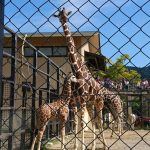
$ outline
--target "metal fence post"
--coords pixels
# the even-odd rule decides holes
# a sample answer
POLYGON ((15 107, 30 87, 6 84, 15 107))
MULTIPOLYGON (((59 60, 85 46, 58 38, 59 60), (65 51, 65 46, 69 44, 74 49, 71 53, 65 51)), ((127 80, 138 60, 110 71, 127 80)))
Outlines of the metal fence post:
POLYGON ((33 132, 35 128, 35 114, 36 108, 35 107, 36 93, 36 83, 37 69, 37 52, 38 51, 34 50, 33 65, 33 79, 32 88, 33 86, 32 91, 32 109, 31 114, 32 112, 31 117, 31 143, 32 141, 34 136, 33 132))
MULTIPOLYGON (((47 75, 48 73, 47 78, 47 98, 46 102, 49 103, 50 103, 50 75, 49 77, 50 71, 50 61, 48 58, 47 63, 47 75)), ((49 139, 50 137, 50 121, 47 125, 46 130, 46 139, 49 139)))
POLYGON ((49 59, 47 61, 47 75, 48 73, 47 78, 47 92, 48 90, 47 95, 47 102, 50 103, 51 102, 50 97, 50 67, 51 63, 49 59))
MULTIPOLYGON (((0 109, 2 106, 2 88, 3 90, 2 85, 2 72, 3 58, 3 48, 4 34, 4 0, 1 0, 0 5, 0 109)), ((2 110, 0 110, 0 135, 1 133, 1 128, 2 126, 1 127, 2 121, 1 122, 2 119, 2 110)), ((0 141, 0 148, 1 146, 1 139, 0 141)))
MULTIPOLYGON (((14 120, 13 122, 14 108, 15 110, 14 105, 15 101, 16 89, 15 90, 16 86, 16 55, 17 41, 17 37, 14 33, 12 36, 12 47, 11 56, 12 54, 13 58, 11 58, 11 81, 12 81, 11 85, 10 100, 10 106, 11 108, 9 114, 9 133, 13 133, 14 128, 13 129, 14 124, 13 126, 14 120)), ((13 134, 10 137, 9 135, 8 144, 8 150, 14 149, 13 148, 13 134)))
POLYGON ((143 123, 143 97, 142 92, 139 97, 140 101, 140 109, 141 113, 140 111, 141 114, 140 115, 142 120, 141 124, 141 128, 143 128, 144 124, 143 123))
POLYGON ((39 108, 42 104, 42 90, 39 90, 39 108))
POLYGON ((60 75, 59 77, 60 73, 60 69, 58 67, 57 69, 57 95, 61 94, 60 93, 60 88, 59 90, 60 86, 60 75))
MULTIPOLYGON (((4 0, 1 0, 0 5, 0 88, 1 90, 2 88, 2 72, 3 58, 3 48, 4 34, 4 0)), ((2 97, 2 91, 0 90, 0 97, 2 97)), ((0 107, 1 105, 1 98, 0 100, 0 107)))
POLYGON ((21 138, 20 147, 21 149, 25 149, 25 143, 26 145, 25 136, 26 121, 26 108, 27 94, 27 87, 28 89, 27 85, 23 85, 22 90, 23 95, 22 104, 22 119, 21 130, 22 130, 21 134, 21 138))

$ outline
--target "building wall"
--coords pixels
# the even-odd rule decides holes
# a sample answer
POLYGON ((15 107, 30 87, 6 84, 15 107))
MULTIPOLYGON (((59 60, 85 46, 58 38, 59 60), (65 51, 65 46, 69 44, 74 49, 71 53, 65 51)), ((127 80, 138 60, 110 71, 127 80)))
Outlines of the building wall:
MULTIPOLYGON (((81 54, 82 59, 84 60, 84 51, 90 52, 94 52, 95 53, 98 48, 99 50, 99 41, 98 34, 97 34, 91 37, 73 36, 74 40, 77 51, 81 54), (88 40, 89 42, 86 41, 88 40)), ((31 37, 27 37, 27 41, 36 47, 53 46, 67 46, 66 42, 65 37, 61 36, 55 37, 56 36, 48 37, 35 37, 34 35, 31 37)), ((51 60, 55 63, 66 73, 70 72, 71 70, 70 64, 68 62, 67 57, 50 57, 51 60)), ((11 39, 9 36, 7 39, 6 37, 4 43, 5 47, 10 47, 11 45, 11 39)), ((8 62, 7 65, 9 67, 6 67, 2 70, 4 70, 4 74, 10 74, 10 65, 8 62)), ((39 65, 44 63, 45 59, 41 57, 38 57, 38 67, 39 65)), ((22 41, 20 40, 18 40, 18 46, 17 50, 20 54, 21 49, 22 41)), ((46 65, 44 65, 39 68, 43 71, 46 71, 46 65)), ((27 68, 28 67, 24 67, 24 70, 25 74, 29 74, 27 68)), ((31 58, 27 58, 31 63, 32 65, 32 56, 31 58)), ((6 58, 4 61, 8 61, 6 58)), ((55 84, 53 81, 52 82, 52 84, 55 84)), ((39 83, 40 85, 40 80, 39 83)), ((26 44, 25 46, 27 46, 26 44)))
MULTIPOLYGON (((95 53, 99 47, 98 37, 97 35, 93 37, 87 37, 75 36, 74 39, 76 48, 84 61, 84 51, 90 52, 94 52, 95 53), (87 42, 87 39, 89 39, 89 42, 87 42)), ((64 37, 33 37, 35 36, 26 39, 30 42, 30 43, 36 47, 53 46, 66 46, 66 42, 64 37)), ((16 74, 17 84, 22 84, 22 82, 31 82, 32 84, 33 77, 32 79, 33 70, 27 65, 23 65, 21 68, 21 63, 17 63, 17 69, 18 74, 16 74), (25 77, 26 79, 23 78, 25 77)), ((47 66, 45 62, 47 60, 43 57, 38 57, 37 60, 37 69, 41 70, 37 72, 37 88, 46 88, 47 86, 46 80, 46 76, 39 72, 41 71, 45 72, 47 72, 47 66)), ((50 57, 50 59, 62 69, 66 74, 71 71, 71 68, 69 63, 68 62, 68 57, 50 57)), ((50 80, 50 84, 53 89, 57 89, 57 77, 56 68, 52 67, 50 69, 52 77, 50 80)), ((9 77, 10 75, 10 61, 8 58, 4 58, 3 62, 5 65, 5 67, 3 67, 3 73, 5 77, 9 77)), ((18 90, 18 97, 15 98, 18 100, 15 104, 16 108, 22 105, 21 97, 22 93, 22 89, 20 87, 18 90)), ((11 38, 5 38, 5 42, 4 43, 5 47, 10 47, 11 45, 11 38)), ((17 57, 19 57, 19 54, 21 49, 22 41, 18 40, 18 45, 17 52, 17 57)), ((26 57, 25 59, 24 57, 24 62, 28 61, 29 63, 33 64, 33 58, 31 57, 26 57)), ((87 123, 89 119, 89 117, 87 111, 86 112, 84 121, 87 123)), ((32 99, 28 99, 28 108, 32 107, 31 102, 32 104, 32 99)), ((37 90, 36 108, 37 107, 38 109, 38 99, 39 95, 37 90)), ((64 84, 63 83, 63 78, 60 78, 60 85, 64 84)), ((21 120, 15 119, 18 124, 21 124, 21 120)), ((62 86, 60 86, 60 95, 62 88, 62 86)), ((32 91, 30 91, 30 96, 32 96, 32 91)), ((79 127, 80 129, 80 125, 79 123, 79 127)), ((80 118, 79 121, 80 123, 80 118)), ((90 126, 92 125, 87 125, 90 126)))

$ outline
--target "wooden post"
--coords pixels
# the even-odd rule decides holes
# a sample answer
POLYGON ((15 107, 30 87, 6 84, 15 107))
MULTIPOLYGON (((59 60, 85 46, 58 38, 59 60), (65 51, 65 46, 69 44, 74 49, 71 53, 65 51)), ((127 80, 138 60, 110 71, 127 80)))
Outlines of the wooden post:
MULTIPOLYGON (((140 101, 140 104, 141 114, 140 115, 142 119, 143 117, 143 102, 141 101, 143 101, 142 97, 142 93, 139 97, 140 101)), ((141 128, 143 127, 143 123, 142 121, 141 128)))
POLYGON ((132 114, 132 105, 131 104, 132 100, 132 96, 129 95, 128 98, 128 115, 131 114, 132 114))

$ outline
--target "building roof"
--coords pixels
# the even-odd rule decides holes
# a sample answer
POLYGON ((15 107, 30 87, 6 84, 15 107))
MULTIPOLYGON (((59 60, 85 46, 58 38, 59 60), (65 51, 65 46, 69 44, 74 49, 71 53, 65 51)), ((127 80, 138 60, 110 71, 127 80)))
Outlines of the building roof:
MULTIPOLYGON (((62 32, 37 32, 39 33, 35 32, 37 33, 20 33, 17 35, 22 36, 26 34, 29 36, 27 37, 51 37, 49 36, 55 37, 64 36, 64 33, 62 32)), ((80 37, 85 36, 85 37, 90 36, 99 35, 99 32, 95 31, 85 31, 83 32, 72 32, 72 36, 82 36, 80 37)), ((9 33, 5 33, 5 37, 9 37, 11 35, 9 33)))

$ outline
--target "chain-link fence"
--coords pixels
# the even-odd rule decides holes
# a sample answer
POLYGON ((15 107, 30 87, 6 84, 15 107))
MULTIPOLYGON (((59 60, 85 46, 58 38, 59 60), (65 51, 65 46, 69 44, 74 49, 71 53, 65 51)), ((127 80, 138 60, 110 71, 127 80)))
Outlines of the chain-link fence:
POLYGON ((150 147, 149 137, 150 121, 150 50, 150 9, 150 2, 147 0, 86 0, 78 1, 64 0, 60 1, 44 0, 23 0, 19 1, 15 0, 1 0, 0 5, 0 89, 0 149, 4 150, 19 149, 30 149, 32 141, 37 134, 36 130, 40 123, 45 125, 48 120, 47 126, 41 141, 41 149, 61 149, 61 142, 65 149, 74 149, 74 144, 79 143, 78 149, 102 148, 104 142, 101 135, 103 132, 106 142, 106 148, 114 150, 121 149, 132 149, 136 150, 141 149, 148 150, 150 147), (71 97, 68 89, 67 97, 64 91, 66 78, 70 72, 73 72, 77 79, 84 80, 85 84, 77 83, 71 83, 72 89, 71 97), (65 142, 61 140, 61 134, 63 118, 67 117, 65 124, 66 131, 65 142), (103 113, 99 121, 100 114, 98 100, 104 102, 103 113), (122 133, 118 134, 119 122, 115 116, 120 116, 122 133), (82 90, 86 90, 86 86, 89 86, 87 93, 82 90), (90 94, 84 100, 84 94, 90 94), (64 6, 67 11, 60 11, 64 6), (94 141, 97 143, 95 148, 93 145, 94 141), (81 69, 85 74, 81 76, 81 69), (76 52, 71 55, 71 50, 76 52), (83 141, 83 129, 85 137, 83 141), (95 123, 96 129, 92 128, 95 123), (64 17, 69 17, 65 21, 64 17), (80 63, 75 67, 75 63, 80 63), (120 112, 118 107, 122 107, 120 112), (69 108, 69 113, 65 110, 69 108), (101 127, 98 125, 103 122, 101 127), (92 105, 95 105, 94 111, 92 105), (84 109, 84 118, 82 118, 84 109), (111 138, 111 132, 114 132, 111 138), (43 122, 46 117, 47 121, 43 122), (70 30, 72 34, 70 38, 70 30), (85 123, 85 127, 81 126, 85 123), (98 85, 95 89, 95 85, 98 85))

